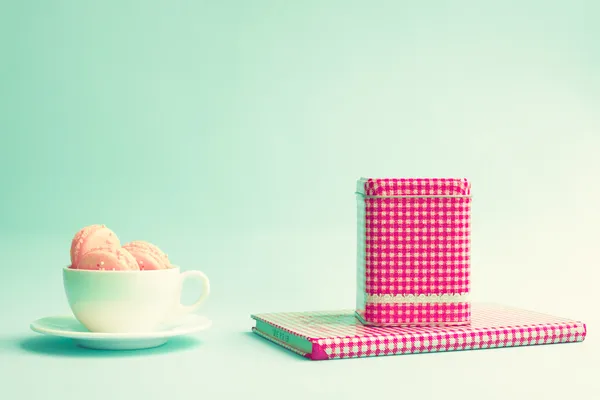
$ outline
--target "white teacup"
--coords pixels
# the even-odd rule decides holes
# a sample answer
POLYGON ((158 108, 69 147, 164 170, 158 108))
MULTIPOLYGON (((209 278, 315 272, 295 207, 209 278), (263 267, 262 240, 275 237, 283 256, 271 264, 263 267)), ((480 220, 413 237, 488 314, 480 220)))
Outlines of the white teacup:
POLYGON ((182 273, 179 267, 163 270, 131 271, 104 271, 63 269, 63 280, 65 291, 71 310, 80 323, 92 332, 115 333, 148 332, 155 330, 161 325, 198 309, 210 293, 209 281, 205 274, 199 271, 187 271, 182 273), (192 305, 181 305, 181 294, 184 280, 190 278, 196 279, 202 282, 203 290, 198 300, 192 305))

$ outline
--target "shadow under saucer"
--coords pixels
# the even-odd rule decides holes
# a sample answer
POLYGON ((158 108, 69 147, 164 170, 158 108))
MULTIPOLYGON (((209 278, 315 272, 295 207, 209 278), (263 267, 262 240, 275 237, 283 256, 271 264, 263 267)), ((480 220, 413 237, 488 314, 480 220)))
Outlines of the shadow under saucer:
POLYGON ((121 357, 144 356, 166 354, 193 349, 203 344, 199 339, 189 336, 183 336, 170 338, 166 343, 158 347, 135 350, 99 350, 81 347, 76 344, 74 340, 65 338, 46 336, 34 336, 18 340, 18 344, 21 349, 28 352, 43 355, 57 357, 79 357, 83 358, 87 357, 91 358, 102 357, 121 357))

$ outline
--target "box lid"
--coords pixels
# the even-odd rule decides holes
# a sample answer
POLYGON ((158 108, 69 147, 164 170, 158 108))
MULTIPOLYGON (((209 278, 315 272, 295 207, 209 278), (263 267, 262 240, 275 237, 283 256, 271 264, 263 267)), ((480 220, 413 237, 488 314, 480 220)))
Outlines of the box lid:
POLYGON ((380 196, 384 197, 389 196, 471 196, 471 183, 465 178, 360 178, 357 182, 357 193, 368 196, 380 196))

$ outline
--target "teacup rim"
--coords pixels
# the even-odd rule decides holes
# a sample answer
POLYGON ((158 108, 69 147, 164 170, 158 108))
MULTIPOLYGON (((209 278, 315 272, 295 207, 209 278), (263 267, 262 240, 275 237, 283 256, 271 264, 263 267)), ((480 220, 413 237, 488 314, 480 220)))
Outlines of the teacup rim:
POLYGON ((123 274, 135 274, 143 272, 146 273, 163 273, 167 271, 180 270, 180 267, 176 265, 172 265, 172 268, 167 269, 155 270, 99 270, 77 269, 72 269, 70 265, 63 267, 63 272, 76 273, 83 273, 106 274, 116 274, 114 273, 123 274))

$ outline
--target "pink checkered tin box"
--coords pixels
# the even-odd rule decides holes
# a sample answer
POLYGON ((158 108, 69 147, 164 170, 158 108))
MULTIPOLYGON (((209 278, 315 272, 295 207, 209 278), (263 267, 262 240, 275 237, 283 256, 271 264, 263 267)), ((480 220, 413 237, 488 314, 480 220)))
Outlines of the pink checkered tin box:
POLYGON ((357 183, 358 223, 357 286, 357 300, 356 315, 363 324, 380 326, 463 325, 470 323, 471 309, 468 297, 470 289, 470 219, 471 201, 470 184, 467 179, 441 178, 405 178, 379 179, 361 178, 357 183))

